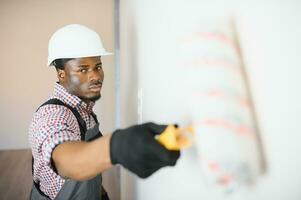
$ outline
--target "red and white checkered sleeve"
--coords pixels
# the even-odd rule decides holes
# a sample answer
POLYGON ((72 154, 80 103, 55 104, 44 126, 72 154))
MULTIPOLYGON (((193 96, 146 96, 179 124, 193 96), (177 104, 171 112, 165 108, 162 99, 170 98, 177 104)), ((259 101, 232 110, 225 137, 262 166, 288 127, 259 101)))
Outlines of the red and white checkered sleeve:
POLYGON ((67 141, 80 141, 80 131, 77 120, 73 114, 70 110, 63 106, 57 105, 46 105, 41 108, 41 112, 45 113, 43 119, 42 125, 39 128, 38 132, 44 135, 43 140, 41 146, 42 156, 45 162, 50 165, 51 163, 51 158, 52 152, 56 146, 67 141))

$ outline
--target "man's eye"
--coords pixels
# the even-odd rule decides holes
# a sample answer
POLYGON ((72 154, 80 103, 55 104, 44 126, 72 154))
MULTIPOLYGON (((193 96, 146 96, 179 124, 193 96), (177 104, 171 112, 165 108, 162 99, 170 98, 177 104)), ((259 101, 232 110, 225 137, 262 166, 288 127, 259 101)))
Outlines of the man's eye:
POLYGON ((97 70, 101 70, 102 68, 102 66, 97 66, 97 68, 96 66, 97 70))
POLYGON ((86 73, 88 71, 86 69, 82 69, 80 70, 82 73, 86 73))

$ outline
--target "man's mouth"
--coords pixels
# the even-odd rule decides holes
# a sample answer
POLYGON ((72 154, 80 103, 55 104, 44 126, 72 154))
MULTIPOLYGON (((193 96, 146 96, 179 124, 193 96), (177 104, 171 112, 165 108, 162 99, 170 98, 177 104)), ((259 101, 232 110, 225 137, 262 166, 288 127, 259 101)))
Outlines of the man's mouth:
POLYGON ((102 84, 100 83, 98 84, 94 84, 89 86, 89 90, 93 91, 94 92, 99 92, 101 90, 102 84))

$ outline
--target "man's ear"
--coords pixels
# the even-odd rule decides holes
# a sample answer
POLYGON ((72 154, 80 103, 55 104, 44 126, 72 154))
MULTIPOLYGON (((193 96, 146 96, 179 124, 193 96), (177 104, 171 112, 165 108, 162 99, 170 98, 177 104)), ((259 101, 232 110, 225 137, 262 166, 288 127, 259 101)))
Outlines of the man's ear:
POLYGON ((65 71, 61 69, 57 69, 57 77, 59 81, 60 82, 64 82, 65 78, 65 71))

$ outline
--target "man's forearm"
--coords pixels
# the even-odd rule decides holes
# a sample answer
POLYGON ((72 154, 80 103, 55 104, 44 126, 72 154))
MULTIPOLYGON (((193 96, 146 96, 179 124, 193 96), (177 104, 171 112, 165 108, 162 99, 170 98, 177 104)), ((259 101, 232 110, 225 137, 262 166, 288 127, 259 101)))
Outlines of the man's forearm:
POLYGON ((112 166, 110 158, 110 142, 111 134, 108 134, 91 142, 75 141, 66 142, 59 145, 54 149, 52 156, 55 166, 61 176, 66 178, 70 178, 74 180, 86 180, 92 178, 98 174, 112 166))

